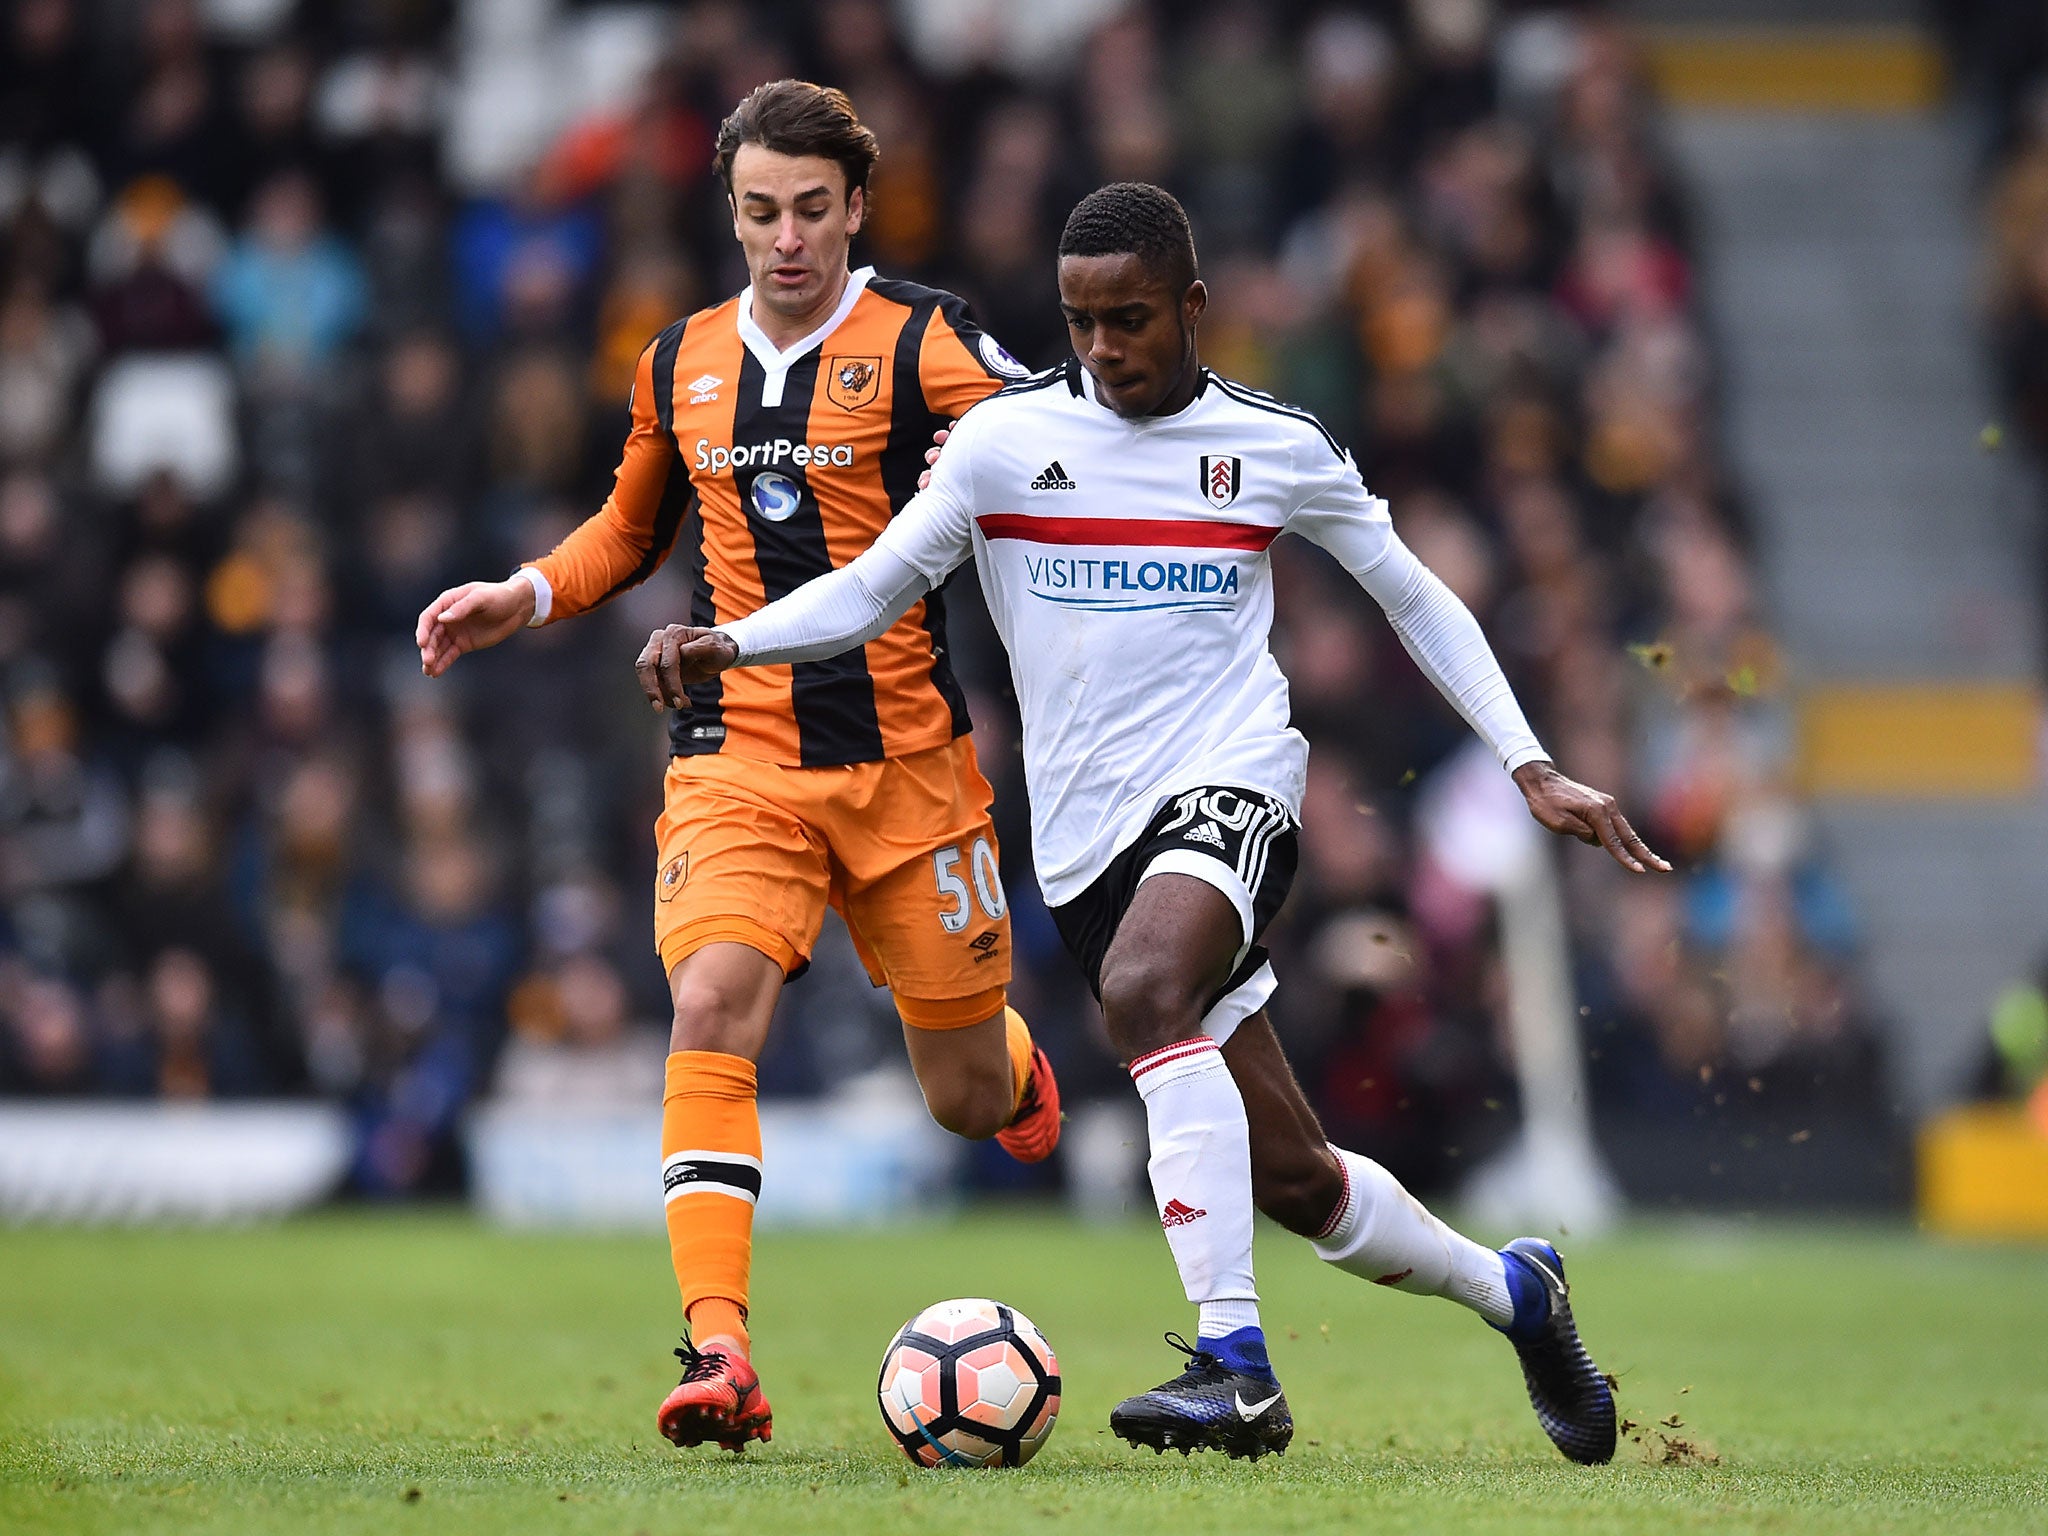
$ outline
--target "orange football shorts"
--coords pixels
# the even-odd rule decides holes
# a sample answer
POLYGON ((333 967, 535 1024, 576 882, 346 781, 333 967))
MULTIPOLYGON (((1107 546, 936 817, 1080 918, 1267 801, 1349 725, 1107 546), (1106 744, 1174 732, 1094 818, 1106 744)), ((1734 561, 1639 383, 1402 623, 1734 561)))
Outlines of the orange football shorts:
POLYGON ((992 1017, 1002 1010, 1011 973, 1010 934, 990 808, 994 794, 978 766, 969 736, 894 759, 839 767, 791 768, 721 753, 671 758, 656 833, 655 932, 665 972, 706 944, 738 941, 766 954, 792 976, 808 964, 828 903, 841 913, 873 982, 890 988, 904 1022, 927 1029, 958 1028, 992 1017))

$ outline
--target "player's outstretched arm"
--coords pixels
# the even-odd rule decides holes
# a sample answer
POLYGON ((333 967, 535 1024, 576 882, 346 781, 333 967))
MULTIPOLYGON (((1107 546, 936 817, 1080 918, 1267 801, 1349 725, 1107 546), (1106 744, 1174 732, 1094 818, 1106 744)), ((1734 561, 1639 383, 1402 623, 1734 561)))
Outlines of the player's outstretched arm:
POLYGON ((846 566, 810 582, 723 630, 672 625, 653 631, 636 664, 636 675, 653 709, 687 708, 686 688, 739 665, 772 665, 826 659, 879 637, 929 591, 934 582, 915 565, 878 543, 846 566))
POLYGON ((711 631, 674 624, 652 632, 636 663, 636 676, 653 708, 687 708, 687 687, 740 665, 780 665, 828 658, 877 638, 967 559, 972 551, 972 477, 966 464, 975 434, 969 431, 934 469, 930 482, 886 526, 876 542, 846 566, 819 577, 729 625, 711 631))
POLYGON ((1495 752, 1521 790, 1533 817, 1550 831, 1605 848, 1616 861, 1633 872, 1668 871, 1672 866, 1651 851, 1630 825, 1613 796, 1570 779, 1557 770, 1534 735, 1475 617, 1460 599, 1417 559, 1393 530, 1383 504, 1366 494, 1347 456, 1329 485, 1303 503, 1290 526, 1329 550, 1380 605, 1396 633, 1421 670, 1495 752))
POLYGON ((1358 578, 1386 611, 1391 625, 1425 674, 1498 754, 1520 788, 1533 817, 1548 830, 1605 848, 1618 863, 1633 872, 1667 871, 1672 867, 1648 848, 1623 814, 1613 796, 1565 777, 1543 753, 1477 621, 1463 602, 1416 558, 1389 528, 1384 531, 1384 554, 1358 578))
POLYGON ((416 625, 416 644, 420 652, 423 673, 430 677, 441 677, 461 654, 494 646, 527 624, 534 614, 538 592, 532 583, 522 577, 496 582, 471 582, 442 592, 422 611, 416 625))

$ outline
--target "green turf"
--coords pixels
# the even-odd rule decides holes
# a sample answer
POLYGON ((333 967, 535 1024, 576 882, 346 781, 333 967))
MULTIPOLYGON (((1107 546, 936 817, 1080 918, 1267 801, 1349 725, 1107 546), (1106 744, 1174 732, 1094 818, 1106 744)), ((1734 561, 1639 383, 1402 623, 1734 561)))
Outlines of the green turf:
POLYGON ((758 1252, 758 1361, 777 1409, 775 1443, 745 1456, 675 1451, 651 1435, 653 1409, 672 1380, 672 1293, 659 1240, 502 1235, 455 1216, 330 1216, 238 1233, 0 1230, 0 1532, 262 1531, 975 1532, 1052 1527, 1139 1533, 1728 1531, 2048 1530, 2048 1255, 1944 1246, 1889 1229, 1659 1228, 1567 1249, 1582 1321, 1598 1359, 1620 1374, 1623 1412, 1645 1426, 1678 1415, 1602 1470, 1574 1468, 1552 1453, 1527 1410, 1508 1346, 1450 1304, 1373 1291, 1327 1269, 1274 1229, 1259 1239, 1266 1317, 1300 1430, 1291 1454, 1255 1465, 1137 1453, 1106 1434, 1108 1407, 1178 1364, 1157 1334, 1189 1322, 1156 1229, 1089 1230, 1038 1213, 860 1235, 769 1237, 758 1252), (881 1433, 871 1392, 877 1354, 895 1326, 922 1303, 991 1292, 1025 1309, 1060 1350, 1068 1395, 1049 1448, 1022 1472, 923 1472, 909 1468, 881 1433))

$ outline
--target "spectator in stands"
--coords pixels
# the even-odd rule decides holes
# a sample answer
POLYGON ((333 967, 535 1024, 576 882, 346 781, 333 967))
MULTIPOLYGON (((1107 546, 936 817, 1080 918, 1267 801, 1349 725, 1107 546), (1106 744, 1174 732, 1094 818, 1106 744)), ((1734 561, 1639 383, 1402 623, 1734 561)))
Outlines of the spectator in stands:
POLYGON ((308 172, 296 168, 282 171, 254 191, 245 228, 214 277, 212 297, 227 330, 230 346, 245 368, 255 369, 256 387, 298 377, 327 360, 359 331, 366 316, 366 291, 360 265, 347 246, 325 229, 319 191, 308 172))
POLYGON ((614 963, 585 952, 568 957, 547 970, 531 974, 515 989, 510 1006, 512 1035, 499 1062, 493 1091, 496 1099, 538 1107, 570 1107, 601 1110, 645 1108, 654 1102, 667 1042, 654 1021, 630 1016, 630 992, 614 963))
POLYGON ((219 332, 205 291, 226 244, 221 224, 213 214, 191 201, 179 184, 163 176, 147 176, 125 185, 93 236, 88 257, 93 280, 92 308, 106 352, 185 352, 210 348, 219 332))
POLYGON ((365 879, 351 895, 342 923, 340 959, 370 1004, 365 1055, 369 1066, 356 1100, 365 1138, 355 1177, 370 1193, 399 1193, 426 1186, 447 1188, 456 1175, 454 1133, 465 1105, 481 1087, 502 1035, 505 1005, 519 950, 518 934, 498 893, 502 888, 481 845, 468 832, 436 829, 415 835, 404 849, 398 884, 365 879))
POLYGON ((40 280, 23 277, 0 295, 0 461, 47 466, 61 446, 76 408, 80 386, 97 346, 91 325, 75 306, 51 303, 40 280))
POLYGON ((94 1041, 85 1002, 78 989, 62 979, 32 969, 15 956, 0 958, 0 1045, 0 1088, 8 1092, 45 1095, 103 1092, 109 1085, 106 1074, 96 1071, 94 1041))

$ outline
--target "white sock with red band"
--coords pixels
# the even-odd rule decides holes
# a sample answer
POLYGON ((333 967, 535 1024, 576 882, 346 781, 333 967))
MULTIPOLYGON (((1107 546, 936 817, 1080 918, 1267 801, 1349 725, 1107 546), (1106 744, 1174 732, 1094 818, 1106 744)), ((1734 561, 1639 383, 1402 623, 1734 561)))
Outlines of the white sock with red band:
POLYGON ((1511 1323, 1515 1311, 1503 1256, 1460 1235, 1423 1207, 1387 1170, 1369 1159, 1332 1146, 1345 1174, 1346 1192, 1327 1230, 1313 1242, 1319 1257, 1350 1273, 1397 1290, 1449 1298, 1475 1311, 1498 1327, 1511 1323))
POLYGON ((1253 1273, 1253 1204, 1248 1120, 1243 1100, 1215 1041, 1204 1034, 1136 1057, 1129 1069, 1146 1107, 1150 1149, 1148 1171, 1162 1223, 1188 1298, 1202 1309, 1198 1336, 1207 1340, 1259 1325, 1253 1273))

